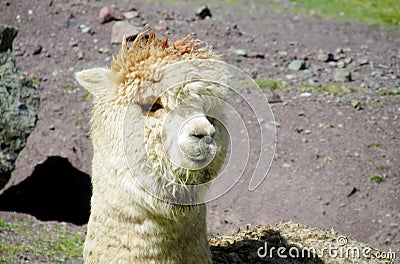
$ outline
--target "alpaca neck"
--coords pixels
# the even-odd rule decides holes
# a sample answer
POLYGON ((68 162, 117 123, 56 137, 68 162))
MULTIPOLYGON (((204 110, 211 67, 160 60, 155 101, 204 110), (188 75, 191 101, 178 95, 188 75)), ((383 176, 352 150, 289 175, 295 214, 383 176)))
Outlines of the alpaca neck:
POLYGON ((166 218, 161 215, 154 215, 135 203, 121 202, 127 201, 122 192, 115 192, 119 195, 115 197, 108 197, 94 186, 92 201, 92 212, 89 220, 87 237, 85 243, 84 255, 86 263, 147 263, 151 262, 162 263, 211 263, 211 255, 208 243, 205 219, 205 205, 194 206, 183 214, 178 214, 175 219, 166 218), (112 201, 118 201, 116 206, 112 201))

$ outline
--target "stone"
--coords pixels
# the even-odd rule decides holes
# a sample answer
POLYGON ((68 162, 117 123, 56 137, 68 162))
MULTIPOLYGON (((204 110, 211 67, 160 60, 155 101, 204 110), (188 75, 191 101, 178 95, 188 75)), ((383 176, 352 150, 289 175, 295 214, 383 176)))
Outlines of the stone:
POLYGON ((0 25, 0 52, 3 52, 8 50, 12 51, 12 44, 14 39, 17 35, 18 31, 16 28, 9 26, 1 24, 0 25))
POLYGON ((324 62, 326 62, 333 61, 334 59, 334 55, 331 53, 326 52, 322 50, 319 50, 317 54, 317 60, 324 62))
POLYGON ((337 69, 334 76, 334 80, 337 82, 350 82, 351 80, 351 72, 347 70, 343 69, 337 69))
POLYGON ((268 103, 281 103, 282 101, 282 100, 280 96, 280 95, 277 94, 273 92, 272 92, 268 95, 267 96, 268 103))
POLYGON ((78 60, 82 60, 84 57, 84 52, 82 51, 78 51, 77 56, 78 60))
POLYGON ((80 28, 82 33, 91 33, 91 28, 90 27, 85 25, 81 25, 80 28))
POLYGON ((248 52, 246 55, 246 57, 251 58, 261 59, 265 59, 265 54, 260 53, 256 52, 248 52))
POLYGON ((166 23, 161 23, 159 24, 155 26, 154 25, 154 30, 159 32, 163 32, 167 31, 169 27, 168 26, 166 23))
POLYGON ((245 57, 247 55, 247 51, 244 49, 237 49, 236 48, 235 53, 237 56, 241 56, 245 57))
POLYGON ((277 57, 280 58, 284 58, 288 56, 288 52, 283 50, 284 51, 278 51, 277 53, 277 57))
POLYGON ((211 10, 206 6, 203 6, 199 8, 198 9, 196 13, 196 17, 197 15, 200 19, 204 19, 208 17, 211 18, 212 16, 211 10))
POLYGON ((15 64, 15 55, 11 52, 12 42, 18 31, 7 26, 1 25, 0 36, 2 52, 0 52, 0 74, 1 78, 0 87, 0 170, 0 189, 3 188, 11 176, 11 172, 14 170, 16 160, 20 151, 25 147, 28 137, 32 131, 36 124, 38 111, 40 102, 39 93, 35 87, 31 80, 23 78, 16 69, 15 64))
POLYGON ((114 10, 107 6, 105 6, 101 8, 99 12, 99 22, 102 24, 115 20, 123 20, 124 18, 125 17, 118 13, 114 10))
POLYGON ((78 46, 78 41, 76 40, 71 40, 68 45, 70 47, 74 47, 78 46))
POLYGON ((328 65, 332 67, 336 67, 337 65, 338 64, 334 61, 330 61, 329 60, 328 65))
POLYGON ((75 18, 74 17, 70 17, 65 20, 58 22, 55 23, 60 27, 68 29, 75 27, 77 23, 75 18))
POLYGON ((356 100, 353 100, 351 103, 352 107, 357 110, 361 110, 363 109, 360 101, 356 100))
POLYGON ((134 10, 130 11, 128 11, 123 13, 123 16, 127 19, 132 19, 140 16, 139 12, 134 10))
POLYGON ((344 60, 341 60, 337 62, 336 66, 339 68, 345 68, 346 66, 346 62, 345 64, 344 60))
POLYGON ((289 74, 285 76, 288 80, 294 80, 298 77, 294 74, 289 74))
POLYGON ((369 61, 367 57, 361 57, 357 59, 357 63, 360 67, 361 66, 369 64, 369 61))
POLYGON ((289 69, 294 71, 298 71, 306 68, 306 64, 304 60, 294 60, 290 62, 288 66, 289 69))
POLYGON ((312 96, 312 94, 308 92, 304 92, 300 94, 300 97, 308 97, 312 96))
POLYGON ((126 39, 132 39, 136 37, 141 31, 141 29, 133 25, 126 21, 118 21, 113 24, 112 28, 111 37, 111 43, 114 44, 119 44, 122 42, 124 35, 126 39))
POLYGON ((355 186, 351 186, 347 191, 346 196, 349 197, 353 195, 357 190, 357 189, 355 186))
POLYGON ((41 53, 42 49, 43 49, 41 45, 37 45, 34 49, 32 53, 32 55, 37 55, 41 53))

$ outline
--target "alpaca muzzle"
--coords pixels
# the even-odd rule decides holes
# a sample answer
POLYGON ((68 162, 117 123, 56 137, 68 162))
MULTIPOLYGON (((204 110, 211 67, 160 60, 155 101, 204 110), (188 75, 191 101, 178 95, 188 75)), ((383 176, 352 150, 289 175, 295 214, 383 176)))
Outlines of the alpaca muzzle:
POLYGON ((191 161, 198 163, 202 167, 206 166, 212 161, 216 154, 217 150, 217 144, 213 137, 216 132, 215 128, 204 115, 190 118, 184 123, 180 131, 179 136, 178 144, 180 150, 185 157, 191 161))

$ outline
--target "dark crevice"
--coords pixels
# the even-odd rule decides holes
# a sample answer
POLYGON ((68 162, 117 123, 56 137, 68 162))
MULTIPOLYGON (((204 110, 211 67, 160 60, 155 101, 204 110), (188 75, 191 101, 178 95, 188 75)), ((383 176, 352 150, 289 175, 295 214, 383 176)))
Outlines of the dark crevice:
POLYGON ((7 171, 5 172, 0 172, 0 190, 6 185, 11 177, 11 172, 7 171))
POLYGON ((0 197, 0 210, 7 211, 12 211, 30 214, 43 221, 58 221, 69 222, 77 225, 81 225, 88 222, 90 211, 90 200, 92 193, 90 176, 82 172, 71 165, 68 159, 56 156, 52 156, 47 158, 45 162, 36 166, 32 175, 18 185, 10 187, 0 197))

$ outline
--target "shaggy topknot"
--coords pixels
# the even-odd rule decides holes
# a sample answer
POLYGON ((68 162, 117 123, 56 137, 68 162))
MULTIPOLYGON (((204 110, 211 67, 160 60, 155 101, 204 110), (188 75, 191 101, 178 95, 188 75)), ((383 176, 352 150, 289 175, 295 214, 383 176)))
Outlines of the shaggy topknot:
POLYGON ((158 38, 153 31, 149 32, 144 29, 136 38, 130 46, 128 46, 128 41, 124 39, 119 53, 113 57, 111 68, 115 74, 117 83, 119 83, 118 94, 121 96, 133 99, 130 95, 137 94, 142 94, 147 87, 141 85, 145 80, 149 80, 151 76, 163 67, 174 63, 186 60, 199 59, 210 59, 218 57, 212 51, 210 47, 206 45, 201 41, 193 38, 193 33, 171 44, 168 43, 168 34, 165 34, 163 39, 158 38))

